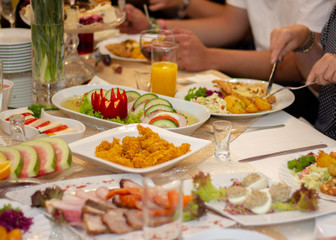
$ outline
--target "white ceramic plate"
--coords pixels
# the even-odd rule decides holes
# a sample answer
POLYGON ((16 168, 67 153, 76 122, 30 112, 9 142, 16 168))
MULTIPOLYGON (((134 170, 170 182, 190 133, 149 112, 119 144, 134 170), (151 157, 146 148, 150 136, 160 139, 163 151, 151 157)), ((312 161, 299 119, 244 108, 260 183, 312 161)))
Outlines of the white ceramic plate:
MULTIPOLYGON (((100 129, 109 129, 115 127, 122 126, 125 124, 118 123, 103 119, 101 119, 70 110, 63 107, 62 103, 64 100, 75 96, 82 95, 90 90, 104 88, 102 89, 120 88, 126 90, 126 91, 131 90, 136 91, 142 95, 143 94, 147 93, 147 92, 123 86, 113 85, 97 85, 91 86, 85 85, 87 86, 77 86, 64 89, 56 93, 52 98, 53 104, 72 118, 79 120, 85 124, 89 124, 100 129)), ((171 102, 173 106, 178 112, 187 113, 191 114, 199 120, 197 123, 185 127, 173 128, 168 128, 173 132, 190 135, 205 122, 210 116, 209 111, 204 107, 198 104, 193 103, 161 95, 157 95, 171 102)))
MULTIPOLYGON (((42 239, 50 239, 52 230, 50 222, 39 210, 30 207, 29 204, 24 205, 17 202, 5 199, 0 199, 0 208, 3 208, 5 204, 6 205, 10 204, 13 208, 20 208, 22 212, 23 212, 25 217, 29 218, 33 218, 33 223, 30 227, 30 228, 27 232, 23 234, 23 240, 42 239)), ((23 199, 25 198, 23 195, 23 199)), ((16 200, 18 199, 14 199, 12 200, 16 200)))
POLYGON ((147 62, 147 60, 145 59, 139 59, 129 58, 118 56, 110 52, 105 46, 109 44, 113 44, 120 43, 126 40, 131 39, 129 40, 134 40, 139 42, 140 36, 139 34, 136 34, 132 35, 122 35, 111 38, 99 43, 97 46, 98 47, 101 54, 108 55, 113 58, 121 60, 131 61, 140 62, 147 62))
MULTIPOLYGON (((51 122, 59 121, 60 122, 67 125, 68 127, 73 128, 78 130, 76 132, 57 135, 51 136, 54 137, 58 137, 63 139, 68 143, 70 143, 78 140, 83 138, 84 134, 86 128, 84 124, 76 120, 71 119, 67 118, 59 117, 48 114, 43 110, 42 110, 41 114, 41 118, 47 119, 51 122)), ((10 134, 10 126, 9 122, 4 119, 6 119, 11 115, 21 110, 25 110, 28 108, 26 107, 10 110, 8 110, 0 113, 0 121, 1 127, 4 132, 8 134, 10 134)), ((39 134, 39 132, 37 129, 30 126, 25 126, 26 137, 29 138, 39 134)))
POLYGON ((240 229, 209 229, 197 234, 190 237, 182 238, 185 240, 232 240, 230 239, 239 240, 272 240, 272 238, 262 234, 255 231, 252 231, 240 229))
MULTIPOLYGON (((238 222, 243 225, 247 226, 251 226, 279 224, 300 221, 314 218, 335 212, 336 206, 336 202, 327 201, 320 198, 318 203, 319 209, 313 212, 287 211, 256 215, 232 215, 227 212, 223 210, 225 206, 225 202, 213 202, 207 203, 207 206, 215 211, 220 214, 230 218, 238 222)), ((236 179, 241 180, 249 173, 235 173, 231 174, 215 175, 211 176, 213 184, 218 187, 220 186, 227 187, 232 186, 232 179, 236 179)), ((190 192, 192 188, 192 180, 188 180, 184 182, 184 192, 190 192)))
MULTIPOLYGON (((37 190, 44 190, 48 187, 51 187, 56 185, 60 187, 68 193, 72 193, 78 189, 89 190, 94 190, 101 186, 105 185, 109 188, 118 188, 120 179, 124 178, 133 180, 135 182, 142 184, 142 176, 135 174, 115 174, 113 175, 106 175, 82 178, 66 180, 34 186, 27 188, 19 189, 11 192, 7 192, 6 196, 11 199, 15 199, 19 201, 23 204, 30 205, 31 203, 31 197, 37 190)), ((201 232, 205 229, 222 228, 228 227, 234 225, 234 221, 209 213, 205 216, 204 216, 198 220, 183 223, 183 236, 191 236, 201 232)), ((113 240, 120 239, 126 240, 143 239, 142 231, 138 231, 120 235, 112 234, 104 234, 91 237, 84 234, 83 239, 108 240, 113 240)), ((48 239, 46 238, 38 238, 41 239, 48 239)))
MULTIPOLYGON (((297 179, 291 174, 289 168, 288 170, 287 163, 288 161, 296 159, 302 156, 306 155, 311 152, 312 152, 316 154, 321 150, 313 150, 314 151, 309 151, 303 152, 299 154, 293 154, 286 157, 286 161, 283 162, 280 166, 279 171, 279 175, 281 179, 293 188, 295 189, 299 189, 301 184, 297 182, 297 179)), ((328 195, 321 192, 319 192, 319 195, 322 199, 336 201, 336 197, 334 196, 328 195)), ((336 148, 325 148, 323 149, 322 149, 324 152, 329 153, 333 151, 336 151, 336 148)))
MULTIPOLYGON (((289 106, 294 102, 295 98, 294 94, 288 89, 285 89, 275 95, 276 97, 276 102, 272 106, 272 110, 268 111, 264 111, 256 113, 241 114, 221 113, 210 113, 215 116, 224 117, 230 119, 240 119, 258 117, 271 113, 279 111, 289 106)), ((210 90, 219 90, 219 88, 214 87, 214 84, 210 81, 205 82, 196 83, 186 86, 181 89, 176 93, 175 97, 179 99, 183 99, 188 94, 188 90, 195 87, 197 89, 200 87, 204 87, 210 90)), ((223 81, 238 82, 242 82, 251 84, 264 82, 267 86, 268 83, 263 81, 250 79, 223 79, 223 81)), ((271 92, 275 91, 283 86, 277 84, 273 84, 271 92)))
POLYGON ((13 29, 7 28, 3 28, 1 29, 0 30, 0 39, 1 45, 4 49, 6 47, 10 48, 12 46, 16 47, 17 46, 23 45, 24 46, 30 43, 31 41, 31 32, 29 29, 17 28, 13 29))
POLYGON ((210 144, 212 143, 210 141, 191 137, 172 132, 158 127, 146 124, 141 124, 142 126, 151 128, 154 132, 158 133, 160 137, 177 146, 179 146, 183 143, 190 143, 190 151, 187 153, 179 157, 155 166, 144 168, 132 168, 124 166, 96 157, 95 152, 96 147, 104 140, 112 142, 114 138, 122 139, 127 136, 139 136, 136 123, 127 125, 105 131, 72 143, 69 146, 74 155, 86 161, 108 170, 119 173, 121 172, 138 173, 162 172, 172 167, 179 162, 210 144))

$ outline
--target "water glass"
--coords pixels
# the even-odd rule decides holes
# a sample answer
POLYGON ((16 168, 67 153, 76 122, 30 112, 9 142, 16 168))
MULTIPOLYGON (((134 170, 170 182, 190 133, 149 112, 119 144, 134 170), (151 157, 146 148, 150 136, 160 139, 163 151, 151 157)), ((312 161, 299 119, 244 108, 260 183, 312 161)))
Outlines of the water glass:
POLYGON ((19 144, 25 141, 26 141, 25 128, 25 116, 24 116, 21 114, 14 114, 9 117, 10 129, 10 135, 11 137, 10 141, 10 145, 14 145, 19 144))
POLYGON ((174 33, 168 30, 157 30, 153 29, 151 30, 146 30, 140 33, 140 41, 139 43, 142 54, 146 57, 149 62, 151 61, 151 45, 153 40, 159 39, 160 41, 175 42, 174 33))
POLYGON ((177 62, 178 44, 171 42, 167 42, 158 40, 154 40, 151 45, 152 49, 152 55, 151 76, 151 80, 152 92, 155 93, 164 95, 174 97, 176 92, 176 87, 177 73, 178 69, 177 62))
POLYGON ((214 152, 215 157, 223 161, 231 161, 230 156, 230 151, 229 146, 231 133, 232 125, 230 121, 223 120, 213 121, 213 128, 215 144, 215 154, 214 152))
POLYGON ((183 192, 182 180, 173 180, 169 181, 165 184, 155 184, 150 177, 144 177, 143 184, 143 206, 144 222, 143 231, 145 240, 163 239, 168 240, 182 239, 182 228, 183 206, 182 198, 183 192))
POLYGON ((149 92, 151 91, 151 73, 149 72, 140 72, 136 71, 135 73, 135 77, 136 81, 137 89, 149 92))

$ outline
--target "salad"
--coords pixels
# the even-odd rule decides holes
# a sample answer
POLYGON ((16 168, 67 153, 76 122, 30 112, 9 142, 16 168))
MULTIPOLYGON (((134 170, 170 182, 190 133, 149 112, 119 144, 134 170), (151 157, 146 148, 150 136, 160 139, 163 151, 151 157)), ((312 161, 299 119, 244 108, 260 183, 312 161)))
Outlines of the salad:
POLYGON ((187 95, 185 96, 185 100, 197 103, 207 107, 211 112, 216 113, 230 113, 227 109, 227 104, 221 92, 220 91, 216 91, 208 90, 205 88, 201 87, 197 89, 196 90, 196 87, 189 90, 187 95))
POLYGON ((221 91, 214 90, 210 90, 203 87, 196 88, 196 87, 189 89, 187 94, 184 98, 185 100, 195 102, 205 106, 213 113, 230 114, 241 114, 256 113, 264 111, 268 111, 272 109, 272 104, 276 100, 274 96, 264 97, 265 95, 257 83, 258 87, 255 87, 256 84, 247 84, 238 82, 236 83, 227 82, 227 81, 214 80, 215 87, 219 88, 221 91))
POLYGON ((334 170, 334 165, 336 162, 335 153, 332 152, 328 154, 321 150, 317 154, 311 153, 301 156, 298 158, 287 162, 287 166, 290 171, 290 173, 296 180, 299 185, 304 184, 307 188, 317 190, 315 191, 321 192, 321 186, 330 181, 336 176, 334 170))

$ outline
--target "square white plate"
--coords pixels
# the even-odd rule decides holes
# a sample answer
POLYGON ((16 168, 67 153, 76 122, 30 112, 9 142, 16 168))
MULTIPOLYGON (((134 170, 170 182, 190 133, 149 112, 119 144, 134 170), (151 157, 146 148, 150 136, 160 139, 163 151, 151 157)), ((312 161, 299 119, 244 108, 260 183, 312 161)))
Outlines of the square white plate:
POLYGON ((162 128, 146 124, 141 124, 142 126, 151 128, 154 132, 158 133, 160 137, 177 146, 179 146, 183 143, 190 143, 190 151, 184 155, 161 164, 145 168, 132 168, 124 166, 99 158, 95 156, 95 148, 104 140, 112 142, 114 138, 122 139, 127 136, 139 136, 137 128, 137 124, 131 124, 105 131, 69 144, 70 149, 74 155, 86 161, 94 164, 102 168, 118 173, 124 172, 145 174, 143 173, 161 172, 170 168, 179 162, 207 146, 211 143, 211 141, 195 138, 172 132, 162 128))
MULTIPOLYGON (((278 212, 265 214, 255 215, 232 215, 225 211, 224 212, 225 202, 214 202, 206 203, 208 207, 220 214, 230 218, 245 226, 249 226, 268 225, 285 223, 305 220, 314 218, 325 215, 331 213, 336 212, 336 203, 334 202, 319 199, 318 205, 319 209, 313 212, 289 211, 278 212)), ((233 182, 232 179, 236 179, 241 180, 249 173, 232 173, 234 174, 215 175, 211 176, 213 184, 218 187, 220 186, 227 187, 231 186, 233 182)), ((184 181, 184 192, 190 192, 192 188, 192 180, 184 181)))
MULTIPOLYGON (((135 182, 142 185, 142 176, 137 174, 117 174, 113 175, 106 175, 72 179, 48 183, 21 189, 6 193, 6 197, 18 201, 23 204, 27 205, 31 205, 31 197, 37 190, 45 190, 47 187, 58 186, 63 189, 67 193, 73 193, 77 190, 80 189, 88 191, 90 190, 94 190, 101 186, 106 186, 111 189, 114 188, 119 188, 119 181, 123 178, 130 179, 135 182)), ((193 236, 207 229, 220 229, 235 225, 234 221, 221 217, 216 214, 207 213, 207 215, 202 217, 198 220, 191 221, 183 223, 183 237, 193 236)), ((95 236, 89 236, 83 231, 79 233, 82 235, 82 239, 99 240, 126 240, 143 239, 142 231, 137 231, 125 234, 103 234, 95 236)), ((69 238, 70 239, 76 239, 74 238, 69 238)))

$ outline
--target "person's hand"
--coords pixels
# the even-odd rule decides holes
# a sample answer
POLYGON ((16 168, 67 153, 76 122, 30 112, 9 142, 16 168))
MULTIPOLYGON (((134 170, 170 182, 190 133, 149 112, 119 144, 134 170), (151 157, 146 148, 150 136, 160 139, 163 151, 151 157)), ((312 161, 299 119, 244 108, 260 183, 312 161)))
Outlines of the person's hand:
POLYGON ((313 67, 308 76, 306 83, 307 84, 314 82, 316 80, 318 85, 326 85, 332 83, 336 83, 336 54, 326 53, 322 58, 315 63, 313 67))
POLYGON ((270 41, 271 61, 272 65, 277 60, 283 61, 281 60, 289 53, 297 48, 305 45, 311 38, 311 32, 307 26, 301 25, 295 24, 297 25, 290 25, 285 27, 279 28, 274 29, 271 34, 270 41))
POLYGON ((179 68, 184 69, 188 71, 199 71, 207 69, 206 65, 207 61, 207 49, 204 45, 191 31, 183 29, 177 28, 171 30, 174 34, 175 40, 179 45, 178 54, 178 64, 179 68))
POLYGON ((171 8, 182 8, 183 4, 183 0, 150 0, 149 3, 150 3, 149 8, 152 11, 156 11, 171 8))
POLYGON ((120 31, 119 32, 132 34, 139 33, 149 28, 149 24, 148 20, 141 10, 140 10, 136 8, 132 5, 130 4, 126 4, 125 8, 126 16, 126 20, 118 27, 120 31))

